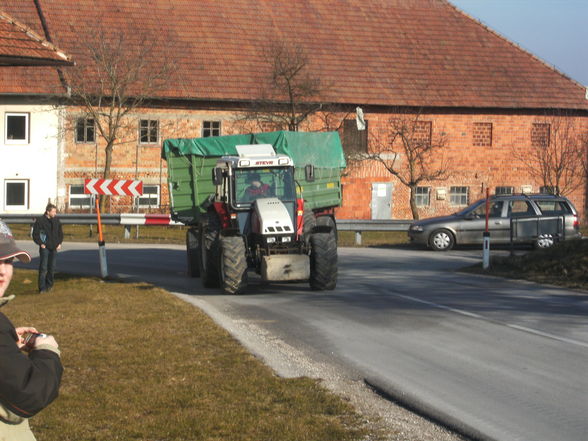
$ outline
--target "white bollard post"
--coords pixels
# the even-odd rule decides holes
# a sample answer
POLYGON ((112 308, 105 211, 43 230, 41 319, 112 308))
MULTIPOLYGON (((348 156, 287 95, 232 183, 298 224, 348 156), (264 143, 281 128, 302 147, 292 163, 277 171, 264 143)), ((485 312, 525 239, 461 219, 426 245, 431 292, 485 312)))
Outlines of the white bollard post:
POLYGON ((484 232, 483 235, 483 269, 486 270, 489 268, 490 264, 490 232, 484 232))
POLYGON ((108 277, 107 260, 106 254, 105 243, 104 241, 100 242, 99 243, 99 257, 100 269, 101 277, 104 279, 108 277))

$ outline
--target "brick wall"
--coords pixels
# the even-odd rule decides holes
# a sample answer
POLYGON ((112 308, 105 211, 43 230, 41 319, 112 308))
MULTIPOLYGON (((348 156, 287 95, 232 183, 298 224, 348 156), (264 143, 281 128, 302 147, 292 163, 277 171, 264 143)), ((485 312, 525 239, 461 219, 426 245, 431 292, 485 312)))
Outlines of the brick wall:
MULTIPOLYGON (((418 115, 421 121, 432 121, 433 136, 442 134, 446 135, 446 146, 438 159, 449 162, 449 177, 444 181, 424 182, 419 185, 430 187, 430 205, 419 209, 420 218, 448 214, 458 210, 462 207, 450 203, 450 187, 468 187, 470 203, 484 196, 487 186, 493 195, 497 186, 512 186, 515 193, 522 193, 524 187, 535 194, 543 184, 529 172, 530 162, 519 159, 531 150, 531 145, 546 137, 546 125, 550 119, 539 114, 446 114, 418 115)), ((337 212, 338 218, 371 218, 371 184, 375 182, 393 182, 392 218, 407 219, 412 217, 409 204, 409 190, 381 166, 371 160, 360 164, 355 164, 347 170, 347 174, 344 178, 344 198, 342 207, 337 212)), ((395 115, 366 113, 365 117, 369 122, 372 150, 376 139, 386 139, 387 122, 395 115)), ((580 212, 583 222, 586 203, 586 184, 567 195, 580 212)), ((578 133, 588 133, 588 117, 560 117, 572 120, 578 133)))
MULTIPOLYGON (((414 135, 434 140, 439 136, 445 137, 445 146, 440 154, 435 155, 434 161, 448 163, 450 176, 443 181, 423 182, 421 186, 430 187, 430 204, 419 209, 420 218, 457 211, 462 206, 450 204, 450 187, 467 187, 470 203, 483 196, 488 186, 493 194, 497 186, 512 186, 517 194, 525 187, 537 193, 542 183, 531 177, 528 163, 516 158, 530 149, 532 143, 545 136, 545 118, 538 114, 440 113, 419 115, 420 122, 414 135)), ((209 110, 155 109, 143 109, 129 119, 128 126, 123 132, 122 142, 115 146, 111 178, 144 180, 144 185, 161 185, 160 209, 144 209, 139 211, 168 211, 168 204, 166 163, 160 159, 162 138, 200 137, 204 121, 221 121, 221 135, 259 131, 256 127, 247 127, 235 117, 235 112, 209 110), (139 119, 159 120, 159 141, 152 144, 139 143, 139 119)), ((412 217, 409 205, 409 190, 375 161, 351 162, 343 177, 343 205, 336 211, 340 219, 371 219, 372 183, 392 183, 393 188, 391 218, 406 219, 412 217)), ((104 142, 98 137, 98 142, 76 143, 73 130, 66 130, 65 139, 66 152, 64 175, 67 193, 70 185, 80 185, 85 178, 100 177, 104 166, 104 142)), ((385 139, 390 118, 398 116, 390 113, 364 113, 369 124, 368 141, 371 150, 385 139)), ((110 211, 131 211, 133 200, 129 197, 111 197, 110 211)), ((586 185, 568 195, 583 216, 586 204, 586 185)), ((579 131, 588 132, 588 117, 570 117, 579 131)), ((321 117, 301 129, 321 129, 321 117)), ((80 115, 79 109, 70 108, 68 120, 73 121, 80 115)))

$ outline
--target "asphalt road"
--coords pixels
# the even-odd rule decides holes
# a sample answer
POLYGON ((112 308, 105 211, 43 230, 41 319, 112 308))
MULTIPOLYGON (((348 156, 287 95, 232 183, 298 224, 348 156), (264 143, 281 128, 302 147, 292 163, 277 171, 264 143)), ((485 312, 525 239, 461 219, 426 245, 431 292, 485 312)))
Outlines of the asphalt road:
MULTIPOLYGON (((183 247, 146 245, 136 246, 107 244, 110 274, 152 282, 172 291, 184 294, 233 319, 254 322, 291 344, 359 373, 380 392, 456 428, 472 437, 488 440, 515 441, 588 441, 588 294, 527 283, 465 275, 453 270, 480 260, 479 251, 459 250, 443 253, 409 249, 339 249, 339 280, 337 290, 330 292, 311 292, 305 284, 264 285, 255 279, 244 296, 225 296, 202 288, 198 280, 185 278, 185 254, 183 247)), ((66 244, 59 257, 59 271, 98 275, 97 244, 66 244)))

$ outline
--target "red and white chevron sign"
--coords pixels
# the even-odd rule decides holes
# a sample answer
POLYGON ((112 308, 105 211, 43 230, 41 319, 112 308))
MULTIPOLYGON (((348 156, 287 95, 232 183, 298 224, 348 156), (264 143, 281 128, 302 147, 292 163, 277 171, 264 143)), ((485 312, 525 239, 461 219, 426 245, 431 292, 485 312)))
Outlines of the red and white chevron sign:
POLYGON ((104 179, 85 179, 84 194, 111 195, 122 195, 141 196, 143 193, 143 185, 142 181, 132 180, 104 179))

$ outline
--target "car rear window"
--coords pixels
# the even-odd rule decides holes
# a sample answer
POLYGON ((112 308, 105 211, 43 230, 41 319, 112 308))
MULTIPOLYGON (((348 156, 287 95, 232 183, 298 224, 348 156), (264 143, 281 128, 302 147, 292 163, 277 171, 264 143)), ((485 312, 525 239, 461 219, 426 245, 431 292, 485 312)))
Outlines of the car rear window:
POLYGON ((536 200, 535 202, 539 207, 543 215, 550 215, 569 214, 573 213, 568 203, 564 201, 550 200, 536 200))

